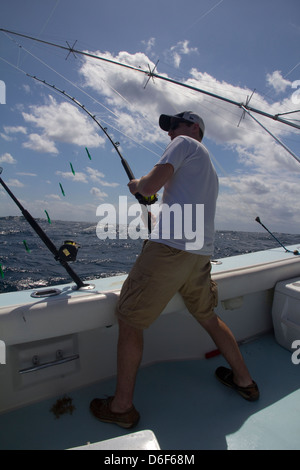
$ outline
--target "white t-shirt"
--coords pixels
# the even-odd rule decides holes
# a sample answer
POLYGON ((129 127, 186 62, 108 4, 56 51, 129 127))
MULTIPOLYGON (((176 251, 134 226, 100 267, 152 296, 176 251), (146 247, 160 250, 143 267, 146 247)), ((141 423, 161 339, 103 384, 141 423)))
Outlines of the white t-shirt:
POLYGON ((173 175, 165 185, 157 224, 151 234, 150 239, 170 246, 179 249, 203 255, 212 255, 214 248, 214 222, 219 185, 217 175, 206 148, 201 143, 194 139, 186 136, 179 136, 171 141, 157 165, 171 163, 174 169, 173 175))

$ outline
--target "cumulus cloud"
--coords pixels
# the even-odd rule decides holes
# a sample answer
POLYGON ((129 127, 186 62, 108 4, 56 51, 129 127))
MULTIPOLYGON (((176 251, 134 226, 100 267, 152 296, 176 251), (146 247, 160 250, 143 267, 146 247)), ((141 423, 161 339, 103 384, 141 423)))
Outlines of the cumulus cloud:
MULTIPOLYGON (((108 64, 85 58, 79 72, 84 77, 85 85, 103 97, 111 110, 111 115, 117 128, 125 132, 129 136, 133 136, 141 143, 166 143, 166 135, 158 127, 158 118, 161 113, 177 113, 187 109, 193 110, 202 116, 206 124, 206 136, 218 143, 248 148, 255 147, 263 142, 271 142, 270 138, 247 115, 238 128, 242 113, 241 109, 211 97, 178 86, 158 79, 154 79, 154 84, 150 81, 145 91, 143 86, 146 79, 144 74, 108 64)), ((240 103, 245 103, 252 90, 218 80, 209 74, 193 68, 186 79, 182 83, 220 95, 240 103)), ((115 56, 109 53, 102 53, 98 51, 97 54, 108 59, 128 64, 148 71, 148 63, 151 70, 155 64, 144 54, 140 53, 132 54, 121 52, 115 56)), ((281 102, 269 103, 266 98, 255 93, 251 101, 251 105, 273 114, 295 108, 290 96, 281 102)), ((274 121, 260 117, 262 123, 282 136, 291 131, 274 121)), ((183 42, 181 48, 189 51, 188 44, 183 42)), ((167 78, 167 74, 160 74, 167 78)))
POLYGON ((220 177, 220 184, 224 190, 218 201, 216 223, 224 229, 231 230, 233 221, 237 220, 244 230, 253 230, 255 226, 254 220, 256 216, 260 216, 262 220, 268 221, 267 225, 275 231, 287 232, 287 228, 291 231, 299 232, 299 221, 297 205, 296 201, 300 199, 300 188, 295 178, 291 175, 281 178, 280 175, 253 175, 245 173, 232 175, 225 177, 220 177))
POLYGON ((10 142, 16 139, 15 138, 14 135, 19 133, 24 134, 28 133, 27 132, 26 128, 22 126, 5 126, 3 127, 4 131, 5 132, 0 134, 3 139, 9 142, 10 142))
POLYGON ((94 195, 92 196, 100 200, 103 200, 109 196, 104 192, 100 190, 100 189, 96 187, 92 187, 90 191, 90 194, 94 195))
POLYGON ((105 140, 102 136, 98 135, 98 130, 90 120, 73 105, 65 102, 59 104, 53 97, 49 96, 49 103, 39 106, 32 106, 29 113, 23 112, 23 117, 26 122, 34 125, 41 130, 41 134, 33 133, 29 135, 28 141, 24 143, 24 147, 32 149, 41 152, 52 153, 57 154, 58 152, 56 145, 58 142, 74 144, 80 146, 98 147, 104 144, 105 140))
POLYGON ((112 187, 116 187, 119 185, 118 183, 110 182, 104 180, 105 176, 103 173, 93 168, 89 167, 86 167, 87 175, 88 175, 90 179, 93 183, 97 183, 103 186, 112 187))
POLYGON ((56 174, 61 177, 65 179, 71 180, 75 182, 77 182, 88 183, 88 179, 86 174, 82 172, 76 172, 74 176, 73 173, 69 172, 67 172, 57 171, 56 174))
POLYGON ((8 182, 8 186, 11 187, 21 188, 24 187, 24 184, 17 179, 10 179, 8 182))
POLYGON ((58 154, 58 151, 56 147, 54 142, 45 135, 34 134, 36 133, 28 135, 30 136, 28 141, 23 143, 23 147, 26 148, 42 153, 49 153, 58 154))
POLYGON ((277 93, 285 92, 287 87, 289 87, 293 84, 289 81, 282 77, 282 72, 277 70, 267 75, 266 80, 267 78, 267 84, 271 86, 275 91, 277 93))
POLYGON ((13 164, 17 163, 16 161, 10 153, 4 153, 4 154, 0 156, 0 163, 13 164))
MULTIPOLYGON (((98 170, 91 167, 86 167, 85 171, 78 172, 76 170, 75 175, 70 171, 67 172, 57 171, 56 172, 57 175, 64 179, 87 184, 88 183, 98 184, 102 186, 109 187, 116 187, 120 184, 113 182, 107 181, 104 174, 98 170)), ((96 194, 99 199, 101 193, 101 198, 107 197, 107 194, 98 190, 98 193, 93 187, 94 191, 92 194, 96 194)))
POLYGON ((186 40, 178 42, 175 46, 171 46, 170 51, 167 56, 168 58, 172 58, 173 62, 173 65, 177 68, 179 68, 181 63, 182 57, 184 55, 189 55, 193 53, 198 53, 198 49, 197 48, 193 48, 189 46, 189 41, 187 40, 186 40))
POLYGON ((142 43, 146 48, 146 53, 150 54, 152 50, 155 45, 156 39, 153 37, 151 37, 151 38, 147 40, 143 40, 142 43))
POLYGON ((27 133, 27 129, 23 126, 4 126, 4 130, 6 134, 11 134, 20 133, 25 134, 27 133))
MULTIPOLYGON (((116 128, 125 133, 127 137, 133 137, 142 145, 150 143, 163 149, 169 140, 166 134, 158 128, 158 116, 163 113, 175 114, 185 110, 193 110, 202 116, 206 125, 205 144, 209 147, 211 142, 225 149, 225 155, 232 154, 230 158, 235 159, 235 168, 232 173, 229 184, 221 162, 218 168, 222 196, 219 200, 218 220, 226 223, 226 213, 232 210, 236 213, 238 205, 245 208, 237 216, 237 220, 254 215, 259 207, 266 211, 276 211, 277 215, 281 213, 280 208, 284 207, 294 229, 299 226, 295 215, 300 209, 300 203, 295 202, 295 198, 283 200, 281 193, 286 187, 285 181, 289 181, 289 189, 298 184, 297 177, 300 165, 253 120, 238 107, 204 94, 180 87, 174 84, 154 78, 154 82, 150 80, 145 90, 144 85, 148 78, 145 74, 85 58, 80 69, 85 85, 101 96, 111 111, 110 118, 116 128), (290 212, 288 204, 297 205, 298 210, 290 212)), ((240 103, 245 103, 252 94, 253 90, 220 80, 193 67, 181 82, 240 103)), ((271 115, 294 110, 295 106, 292 100, 292 93, 286 94, 283 99, 270 102, 267 97, 255 92, 250 103, 253 107, 267 112, 271 115)), ((114 55, 98 51, 98 55, 145 70, 152 69, 155 64, 143 53, 130 54, 124 51, 114 55)), ((253 113, 256 118, 280 139, 293 138, 298 131, 262 116, 253 113)), ((277 91, 286 92, 291 83, 283 78, 280 72, 275 72, 267 76, 268 83, 277 91)), ((191 48, 186 40, 173 47, 171 51, 180 55, 197 53, 196 48, 191 48)), ((169 77, 158 70, 158 74, 169 77)))

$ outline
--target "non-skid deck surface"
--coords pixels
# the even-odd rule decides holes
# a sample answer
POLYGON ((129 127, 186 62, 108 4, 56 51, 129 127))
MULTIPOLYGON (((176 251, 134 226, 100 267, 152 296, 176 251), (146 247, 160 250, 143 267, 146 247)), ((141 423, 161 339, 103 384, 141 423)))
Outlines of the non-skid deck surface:
POLYGON ((66 414, 57 419, 49 410, 59 397, 41 402, 0 416, 0 449, 67 449, 116 437, 136 431, 148 429, 153 431, 162 450, 243 449, 300 449, 300 365, 294 365, 291 360, 291 353, 277 344, 271 334, 251 343, 243 345, 241 349, 249 368, 261 391, 261 399, 257 402, 250 404, 233 391, 219 383, 214 376, 215 368, 226 363, 221 356, 206 360, 195 360, 155 364, 140 370, 136 389, 135 405, 141 415, 141 421, 135 429, 126 431, 114 425, 99 422, 89 413, 89 404, 93 397, 114 394, 114 380, 105 381, 70 393, 75 409, 72 415, 66 414))

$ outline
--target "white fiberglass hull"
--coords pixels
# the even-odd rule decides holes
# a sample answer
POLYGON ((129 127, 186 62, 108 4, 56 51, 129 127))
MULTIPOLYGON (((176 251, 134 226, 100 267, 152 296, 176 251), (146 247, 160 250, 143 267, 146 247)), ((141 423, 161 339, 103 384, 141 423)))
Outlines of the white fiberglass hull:
MULTIPOLYGON (((57 286, 60 292, 57 296, 35 298, 32 290, 10 293, 1 295, 0 318, 0 338, 5 346, 5 364, 0 365, 0 411, 5 412, 58 394, 62 394, 94 382, 114 376, 116 371, 116 352, 118 329, 114 311, 121 286, 126 276, 117 276, 93 281, 95 289, 86 291, 74 290, 72 284, 57 286)), ((279 281, 300 276, 300 257, 285 252, 281 248, 222 259, 217 264, 213 264, 213 277, 219 284, 219 303, 216 311, 230 327, 239 341, 261 334, 272 329, 272 304, 275 285, 279 281)), ((145 332, 145 345, 143 365, 163 361, 204 358, 205 354, 215 349, 213 342, 187 311, 180 296, 176 295, 170 302, 156 323, 145 332)))

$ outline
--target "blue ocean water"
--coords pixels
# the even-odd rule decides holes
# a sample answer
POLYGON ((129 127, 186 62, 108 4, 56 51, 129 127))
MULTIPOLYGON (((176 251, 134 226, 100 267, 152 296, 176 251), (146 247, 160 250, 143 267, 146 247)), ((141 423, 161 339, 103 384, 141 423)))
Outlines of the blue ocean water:
MULTIPOLYGON (((8 292, 59 284, 73 281, 65 270, 57 261, 25 219, 21 217, 0 217, 0 293, 8 292)), ((75 240, 80 246, 76 261, 69 264, 72 268, 84 282, 92 279, 128 273, 140 251, 143 243, 142 239, 132 240, 109 239, 101 240, 96 236, 96 224, 84 222, 54 221, 50 224, 45 220, 36 220, 58 249, 67 240, 75 240)), ((214 259, 278 247, 277 242, 266 232, 216 231, 214 259)), ((299 235, 274 234, 284 245, 291 245, 299 242, 299 235)))

